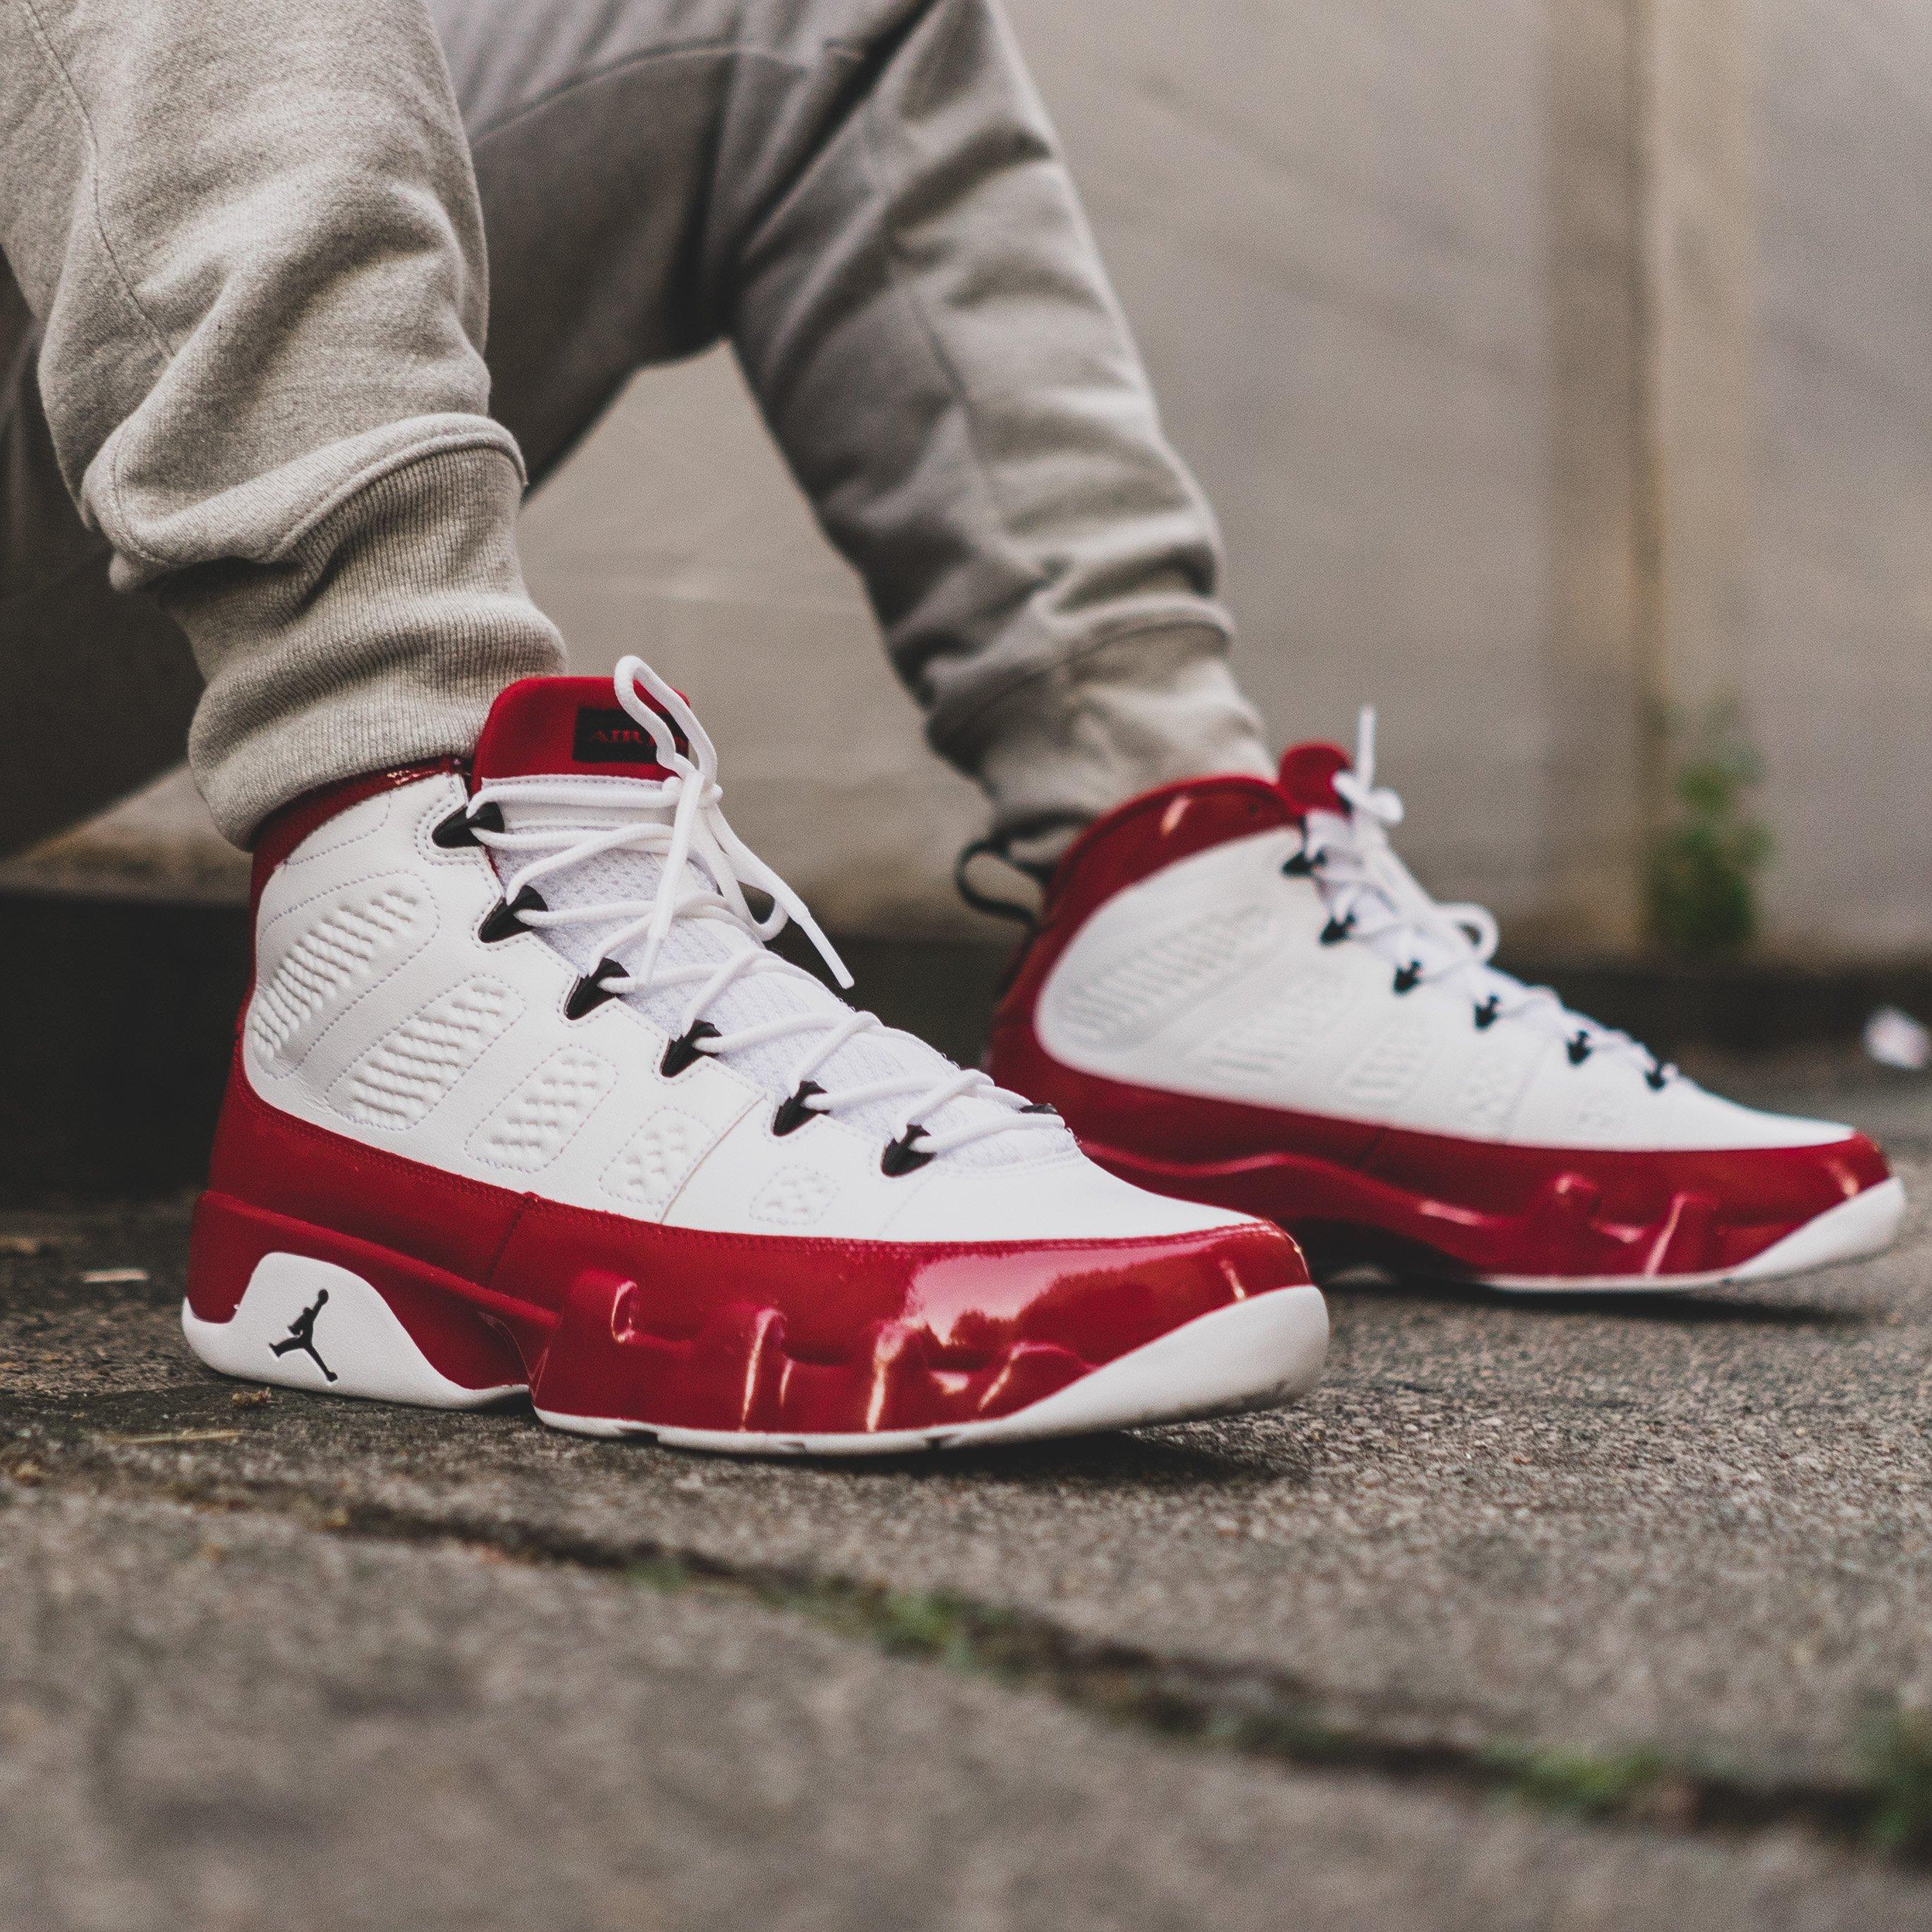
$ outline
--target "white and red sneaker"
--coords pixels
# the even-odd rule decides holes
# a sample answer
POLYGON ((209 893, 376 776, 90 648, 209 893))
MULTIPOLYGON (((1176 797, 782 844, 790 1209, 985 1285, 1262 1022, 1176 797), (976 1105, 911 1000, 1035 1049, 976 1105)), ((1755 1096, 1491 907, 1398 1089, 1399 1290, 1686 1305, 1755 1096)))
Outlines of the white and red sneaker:
POLYGON ((1286 755, 1278 782, 1226 776, 1172 784, 1129 802, 1088 830, 1057 867, 1038 932, 1016 964, 997 1012, 990 1067, 1001 1083, 1053 1103, 1096 1160, 1142 1186, 1270 1217, 1293 1232, 1324 1268, 1360 1262, 1532 1289, 1679 1288, 1787 1274, 1878 1252, 1892 1240, 1903 1212, 1903 1190, 1874 1144, 1844 1126, 1751 1111, 1709 1094, 1635 1044, 1491 967, 1496 925, 1481 908, 1432 902, 1388 845, 1400 802, 1372 784, 1371 717, 1356 766, 1334 746, 1304 745, 1286 755))
POLYGON ((789 914, 844 975, 802 905, 724 824, 712 746, 683 700, 632 658, 616 681, 537 680, 512 687, 494 706, 467 776, 452 763, 369 776, 297 802, 270 824, 255 857, 256 962, 206 1192, 196 1209, 184 1324, 193 1349, 224 1372, 298 1388, 455 1408, 528 1392, 543 1420, 570 1430, 728 1450, 856 1453, 1042 1437, 1278 1404, 1312 1385, 1326 1351, 1326 1312, 1294 1244, 1264 1221, 1140 1191, 1090 1163, 1057 1118, 852 1008, 765 946, 789 914), (746 889, 773 901, 760 920, 746 889))

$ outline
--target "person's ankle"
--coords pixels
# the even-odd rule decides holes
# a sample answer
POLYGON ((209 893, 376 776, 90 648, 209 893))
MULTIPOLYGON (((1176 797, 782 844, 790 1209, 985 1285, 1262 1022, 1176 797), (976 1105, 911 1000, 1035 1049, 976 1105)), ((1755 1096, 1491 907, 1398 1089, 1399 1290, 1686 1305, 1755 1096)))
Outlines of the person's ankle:
POLYGON ((1224 640, 1202 626, 1123 638, 1016 688, 982 720, 973 771, 994 806, 990 848, 1015 866, 1043 880, 1082 830, 1132 798, 1183 779, 1234 773, 1273 781, 1276 764, 1263 738, 1258 713, 1236 682, 1226 658, 1224 640))

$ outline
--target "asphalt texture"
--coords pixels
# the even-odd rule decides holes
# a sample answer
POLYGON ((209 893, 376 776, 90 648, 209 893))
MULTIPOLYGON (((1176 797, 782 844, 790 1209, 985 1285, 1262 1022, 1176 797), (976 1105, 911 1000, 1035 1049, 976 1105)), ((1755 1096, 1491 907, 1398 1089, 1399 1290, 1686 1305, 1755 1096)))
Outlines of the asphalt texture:
POLYGON ((454 1418, 241 1387, 201 1370, 178 1337, 188 1202, 9 1210, 0 1227, 0 1922, 22 1927, 590 1926, 1932 1927, 1932 1085, 1816 1066, 1735 1069, 1732 1084, 1883 1129, 1916 1204, 1901 1246, 1879 1262, 1771 1287, 1630 1300, 1522 1301, 1414 1284, 1339 1286, 1330 1374, 1313 1399, 1285 1414, 982 1456, 869 1466, 741 1462, 561 1436, 520 1412, 454 1418))

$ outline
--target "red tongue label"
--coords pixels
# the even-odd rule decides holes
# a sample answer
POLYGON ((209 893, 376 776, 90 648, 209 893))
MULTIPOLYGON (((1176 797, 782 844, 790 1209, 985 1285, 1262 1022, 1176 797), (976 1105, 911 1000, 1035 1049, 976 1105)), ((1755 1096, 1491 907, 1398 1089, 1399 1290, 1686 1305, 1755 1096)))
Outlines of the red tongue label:
POLYGON ((1349 808, 1335 790, 1334 781, 1338 774, 1352 769, 1352 762, 1348 753, 1335 744, 1316 742, 1292 747, 1283 755, 1279 778, 1280 788, 1291 808, 1298 814, 1318 810, 1345 814, 1349 808))
MULTIPOLYGON (((575 764, 592 765, 616 763, 647 766, 660 771, 656 743, 650 733, 621 707, 579 706, 572 742, 572 759, 575 764)), ((688 750, 674 728, 673 738, 680 752, 688 750)))
MULTIPOLYGON (((478 782, 514 777, 570 774, 659 780, 668 776, 648 731, 614 701, 612 686, 607 679, 561 677, 525 680, 505 689, 494 704, 477 745, 473 768, 478 782)), ((674 728, 674 736, 681 751, 686 747, 674 728)))

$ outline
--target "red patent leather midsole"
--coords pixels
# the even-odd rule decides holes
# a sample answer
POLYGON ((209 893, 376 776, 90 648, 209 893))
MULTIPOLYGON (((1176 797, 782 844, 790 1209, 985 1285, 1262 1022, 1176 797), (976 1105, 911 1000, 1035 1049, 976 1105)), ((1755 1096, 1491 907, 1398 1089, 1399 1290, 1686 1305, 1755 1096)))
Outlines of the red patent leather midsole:
POLYGON ((238 1068, 231 1082, 190 1270, 190 1303, 204 1320, 227 1319, 271 1235, 283 1250, 338 1263, 371 1281, 413 1336, 462 1329, 479 1361, 429 1360, 452 1380, 472 1388, 527 1379, 546 1411, 679 1427, 824 1432, 941 1426, 1010 1413, 1208 1312, 1310 1279, 1292 1241, 1261 1225, 1144 1240, 922 1244, 743 1234, 667 1226, 580 1208, 463 1179, 302 1122, 260 1100, 238 1068), (504 1374, 502 1346, 514 1348, 524 1373, 504 1374))
POLYGON ((996 1033, 992 1071, 1003 1084, 1055 1105, 1092 1157, 1138 1186, 1274 1220, 1312 1246, 1402 1256, 1406 1247, 1470 1272, 1504 1276, 1697 1274, 1733 1268, 1890 1174, 1883 1154, 1862 1135, 1813 1146, 1640 1150, 1573 1148, 1488 1142, 1145 1087, 1075 1070, 1046 1053, 1022 1014, 1007 1014, 996 1033))
POLYGON ((938 1347, 929 1330, 909 1322, 874 1321, 836 1361, 813 1360, 796 1352, 778 1309, 742 1300, 715 1303, 682 1332, 658 1332, 650 1302, 634 1279, 606 1270, 580 1270, 556 1312, 434 1268, 397 1251, 211 1192, 198 1204, 191 1242, 188 1298, 197 1318, 214 1323, 231 1318, 264 1258, 286 1255, 326 1262, 358 1276, 381 1296, 431 1369, 462 1388, 498 1390, 528 1384, 536 1405, 552 1415, 609 1420, 642 1426, 781 1435, 846 1434, 954 1426, 1012 1414, 1066 1387, 1094 1366, 1064 1346, 1022 1339, 970 1363, 938 1347))
POLYGON ((1304 1153, 1269 1152, 1214 1162, 1186 1162, 1141 1154, 1082 1138, 1088 1155, 1137 1186, 1271 1219, 1291 1230, 1324 1264, 1355 1259, 1445 1264, 1457 1272, 1507 1279, 1561 1276, 1648 1278, 1718 1273, 1740 1265, 1886 1176, 1881 1157, 1876 1175, 1862 1139, 1832 1149, 1797 1150, 1817 1156, 1796 1178, 1773 1149, 1766 1156, 1788 1183, 1780 1198, 1761 1187, 1727 1192, 1709 1165, 1654 1156, 1642 1168, 1559 1150, 1480 1148, 1480 1174, 1382 1171, 1383 1162, 1360 1166, 1304 1153))

